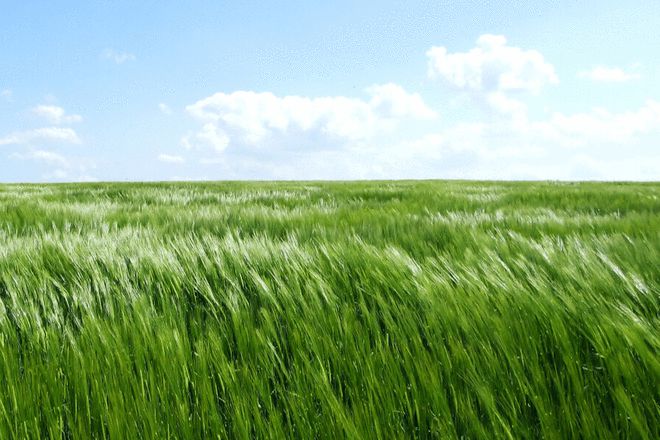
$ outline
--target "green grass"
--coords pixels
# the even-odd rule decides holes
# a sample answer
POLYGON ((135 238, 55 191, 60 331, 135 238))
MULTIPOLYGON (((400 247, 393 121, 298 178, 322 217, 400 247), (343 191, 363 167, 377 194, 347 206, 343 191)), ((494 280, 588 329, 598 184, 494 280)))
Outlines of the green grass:
POLYGON ((222 183, 23 185, 0 185, 0 438, 415 438, 660 438, 660 184, 448 182, 283 183, 222 183))

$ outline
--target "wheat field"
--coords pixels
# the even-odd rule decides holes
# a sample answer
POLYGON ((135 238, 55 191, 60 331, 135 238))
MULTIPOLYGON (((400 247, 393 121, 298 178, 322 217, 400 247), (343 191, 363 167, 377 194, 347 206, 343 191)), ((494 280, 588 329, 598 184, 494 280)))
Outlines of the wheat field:
POLYGON ((0 438, 116 439, 121 438, 383 438, 637 438, 660 439, 660 183, 598 183, 423 181, 376 182, 226 182, 129 184, 0 185, 0 438))

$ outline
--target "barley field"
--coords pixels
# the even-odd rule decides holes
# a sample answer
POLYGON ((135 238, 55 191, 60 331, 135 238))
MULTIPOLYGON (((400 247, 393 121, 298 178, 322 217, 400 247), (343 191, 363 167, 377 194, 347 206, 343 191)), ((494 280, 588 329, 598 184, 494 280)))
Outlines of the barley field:
POLYGON ((660 439, 660 184, 400 181, 394 182, 248 182, 120 184, 0 185, 0 438, 68 439, 267 438, 449 438, 527 438, 660 439))

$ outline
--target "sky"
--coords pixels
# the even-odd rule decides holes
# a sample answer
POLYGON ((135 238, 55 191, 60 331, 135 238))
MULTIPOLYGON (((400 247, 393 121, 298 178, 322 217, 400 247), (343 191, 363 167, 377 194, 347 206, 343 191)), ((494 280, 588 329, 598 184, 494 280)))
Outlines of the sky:
POLYGON ((0 182, 141 181, 191 180, 440 179, 660 180, 660 1, 648 1, 334 1, 86 1, 0 1, 0 182))

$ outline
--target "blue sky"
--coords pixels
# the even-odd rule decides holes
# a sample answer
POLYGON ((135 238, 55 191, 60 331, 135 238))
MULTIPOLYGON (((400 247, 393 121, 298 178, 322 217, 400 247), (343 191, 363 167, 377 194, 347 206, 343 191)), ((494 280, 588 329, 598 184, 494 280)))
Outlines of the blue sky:
POLYGON ((0 1, 0 182, 115 180, 329 179, 412 178, 660 180, 660 21, 660 1, 456 2, 418 1, 284 2, 240 2, 0 1))

